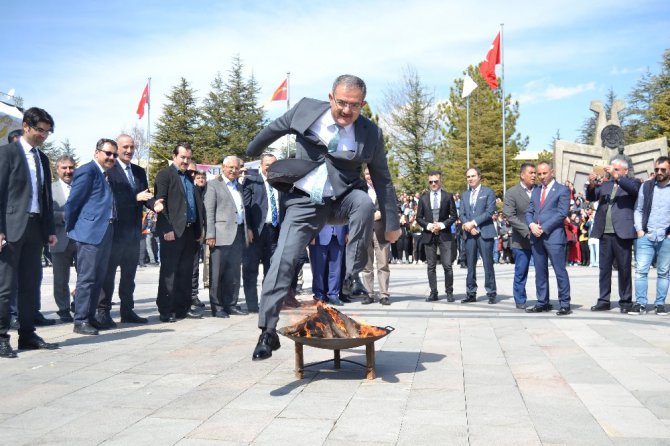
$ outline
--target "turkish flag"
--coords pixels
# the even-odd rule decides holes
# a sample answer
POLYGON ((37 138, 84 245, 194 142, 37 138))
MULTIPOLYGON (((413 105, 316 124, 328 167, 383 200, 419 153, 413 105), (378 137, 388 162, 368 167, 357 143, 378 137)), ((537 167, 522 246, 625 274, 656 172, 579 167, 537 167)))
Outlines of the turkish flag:
POLYGON ((495 66, 501 63, 500 44, 500 34, 499 32, 494 40, 491 47, 487 54, 486 59, 480 64, 479 69, 481 74, 491 89, 495 90, 498 87, 496 74, 495 70, 495 66))
POLYGON ((285 79, 281 84, 275 91, 272 96, 270 100, 272 101, 276 101, 287 100, 288 98, 288 94, 287 79, 285 79))
POLYGON ((149 85, 148 82, 142 94, 142 95, 141 99, 138 105, 137 111, 138 117, 141 120, 144 114, 145 106, 145 105, 149 104, 149 85))

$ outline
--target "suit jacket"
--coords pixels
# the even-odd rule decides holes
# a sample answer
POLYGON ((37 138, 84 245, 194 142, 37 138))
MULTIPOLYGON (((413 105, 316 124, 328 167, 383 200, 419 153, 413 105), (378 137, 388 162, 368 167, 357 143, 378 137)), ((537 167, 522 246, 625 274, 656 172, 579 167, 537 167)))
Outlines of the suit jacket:
POLYGON ((328 102, 307 98, 303 98, 289 111, 263 129, 247 146, 247 155, 258 156, 274 141, 287 134, 294 134, 296 138, 296 158, 326 163, 328 175, 336 197, 343 196, 353 189, 367 190, 365 181, 361 178, 361 167, 363 163, 367 164, 378 198, 386 231, 396 230, 400 228, 397 210, 397 200, 387 162, 382 131, 368 119, 360 115, 354 124, 355 141, 357 145, 357 150, 328 153, 327 146, 315 135, 308 132, 310 126, 331 107, 328 102))
POLYGON ((75 170, 72 181, 70 193, 64 209, 65 229, 70 239, 84 243, 96 245, 101 242, 108 228, 110 217, 112 213, 113 201, 112 191, 98 165, 95 161, 90 161, 75 170))
POLYGON ((612 181, 607 181, 594 188, 587 188, 586 193, 586 199, 592 202, 598 201, 599 204, 594 219, 590 237, 600 238, 604 232, 606 215, 607 211, 611 204, 611 216, 614 229, 617 236, 622 239, 636 239, 636 232, 634 226, 634 209, 641 183, 636 179, 632 179, 623 177, 618 180, 619 188, 615 198, 611 199, 611 193, 615 183, 612 181))
MULTIPOLYGON (((544 206, 540 206, 542 187, 538 186, 533 189, 528 207, 526 213, 526 224, 539 223, 544 233, 542 234, 541 239, 552 244, 566 244, 567 242, 564 227, 564 220, 568 214, 570 203, 570 190, 565 186, 554 181, 553 185, 546 194, 544 206)), ((531 243, 538 239, 531 235, 531 243)))
MULTIPOLYGON (((158 213, 156 227, 156 231, 161 237, 165 234, 174 231, 176 237, 181 237, 186 227, 187 217, 187 203, 183 185, 181 180, 180 175, 175 167, 171 165, 157 173, 155 180, 154 195, 154 199, 164 199, 164 208, 162 212, 158 213)), ((195 237, 198 239, 202 236, 203 232, 205 213, 202 196, 197 190, 197 186, 193 185, 196 208, 195 237)), ((193 183, 192 179, 187 175, 187 180, 193 183)))
POLYGON ((346 235, 348 232, 348 225, 332 225, 326 224, 318 234, 315 238, 315 244, 323 246, 329 245, 332 239, 334 233, 340 246, 344 246, 346 242, 346 235))
MULTIPOLYGON (((440 240, 447 241, 452 240, 451 226, 458 218, 456 207, 452 194, 441 188, 441 195, 439 215, 439 222, 444 224, 445 228, 440 231, 439 236, 440 240)), ((421 238, 424 243, 431 243, 434 234, 426 229, 428 224, 433 222, 433 217, 431 199, 431 191, 423 194, 419 200, 416 221, 423 229, 421 238)))
MULTIPOLYGON (((236 237, 238 226, 237 222, 238 216, 238 210, 231 193, 226 183, 228 181, 224 176, 220 179, 215 179, 208 182, 205 194, 204 201, 206 220, 206 239, 215 239, 215 246, 227 246, 232 245, 236 237)), ((243 219, 245 230, 245 245, 248 244, 247 233, 246 229, 247 225, 246 219, 243 219)), ((238 183, 238 189, 242 195, 242 185, 238 183)))
MULTIPOLYGON (((263 179, 260 173, 246 176, 243 189, 243 195, 245 210, 246 222, 249 229, 253 231, 254 240, 256 240, 263 231, 269 210, 268 205, 267 183, 263 179)), ((274 190, 279 222, 283 220, 283 206, 280 206, 282 194, 278 191, 274 190)))
MULTIPOLYGON (((122 166, 117 162, 108 172, 109 183, 112 189, 113 194, 117 211, 117 219, 114 224, 114 237, 116 240, 121 239, 129 241, 136 241, 140 239, 142 222, 142 213, 144 202, 137 202, 136 197, 137 193, 144 191, 149 188, 146 173, 144 169, 134 164, 130 164, 131 170, 135 183, 135 189, 130 183, 122 166)), ((151 199, 147 204, 152 207, 155 200, 151 199)))
POLYGON ((506 191, 504 201, 503 212, 512 228, 512 236, 511 249, 519 249, 530 250, 530 231, 526 219, 526 213, 530 199, 521 184, 517 184, 506 191))
MULTIPOLYGON (((32 187, 30 179, 30 173, 24 150, 19 140, 0 147, 0 233, 4 233, 7 242, 17 242, 23 235, 28 221, 32 192, 32 187)), ((43 241, 47 243, 49 235, 55 235, 50 178, 51 178, 51 171, 48 157, 38 149, 43 175, 43 186, 41 191, 42 217, 41 221, 43 241)))
POLYGON ((57 253, 64 252, 66 249, 70 240, 67 235, 65 229, 65 212, 64 212, 66 201, 65 195, 62 188, 60 180, 56 180, 52 184, 54 218, 55 230, 58 241, 56 245, 50 248, 51 253, 57 253))
MULTIPOLYGON (((477 228, 480 232, 481 237, 485 239, 494 239, 497 235, 496 230, 493 225, 492 216, 496 209, 496 200, 494 190, 482 185, 481 186, 474 208, 470 206, 470 198, 471 192, 469 188, 461 194, 460 215, 460 220, 464 223, 474 220, 477 224, 477 228)), ((464 231, 464 236, 466 237, 470 234, 464 231)))

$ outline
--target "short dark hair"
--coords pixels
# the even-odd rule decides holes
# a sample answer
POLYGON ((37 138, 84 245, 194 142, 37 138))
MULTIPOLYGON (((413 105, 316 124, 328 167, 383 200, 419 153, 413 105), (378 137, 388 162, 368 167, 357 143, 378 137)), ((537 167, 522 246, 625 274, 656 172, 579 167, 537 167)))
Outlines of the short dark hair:
POLYGON ((178 142, 175 146, 172 152, 173 156, 174 156, 178 155, 179 151, 179 147, 182 147, 187 150, 192 152, 191 144, 187 142, 178 142))
POLYGON ((337 86, 342 85, 346 87, 353 88, 357 88, 361 90, 363 94, 364 99, 367 91, 365 82, 360 78, 354 75, 345 74, 337 77, 334 82, 332 88, 332 92, 334 95, 337 86))
POLYGON ((273 153, 265 152, 267 153, 263 153, 260 157, 260 161, 262 162, 265 158, 267 158, 271 157, 276 158, 276 154, 275 156, 273 153))
POLYGON ((536 167, 534 163, 530 162, 525 162, 521 164, 519 172, 520 172, 520 174, 524 173, 526 170, 527 169, 531 167, 535 168, 536 167))
POLYGON ((54 121, 50 114, 43 109, 35 107, 32 107, 25 111, 23 118, 23 123, 31 127, 36 127, 39 122, 45 122, 50 124, 52 132, 55 127, 54 121))
POLYGON ((19 139, 23 134, 23 130, 21 129, 17 129, 8 133, 8 143, 12 143, 14 141, 19 139))
POLYGON ((433 170, 428 172, 428 176, 439 176, 441 179, 442 175, 441 171, 437 170, 433 170))
POLYGON ((97 151, 101 151, 103 149, 104 145, 108 143, 114 146, 118 151, 118 146, 116 142, 114 140, 106 138, 100 138, 96 144, 96 149, 97 151))
POLYGON ((659 164, 668 162, 669 164, 670 162, 670 157, 666 156, 661 156, 655 160, 655 164, 659 164))
POLYGON ((466 170, 466 174, 467 176, 467 171, 471 170, 475 170, 478 176, 481 177, 481 171, 478 167, 472 166, 466 170))

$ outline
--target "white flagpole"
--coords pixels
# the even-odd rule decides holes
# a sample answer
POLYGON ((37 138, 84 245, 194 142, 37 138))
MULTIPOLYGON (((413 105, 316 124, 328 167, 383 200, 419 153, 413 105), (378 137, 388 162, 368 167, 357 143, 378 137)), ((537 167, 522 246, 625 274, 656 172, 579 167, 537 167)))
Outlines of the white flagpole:
POLYGON ((469 117, 470 113, 469 106, 469 94, 466 98, 466 148, 467 146, 466 153, 466 170, 470 168, 470 122, 469 117))
MULTIPOLYGON (((290 72, 287 72, 287 97, 286 101, 287 107, 287 112, 290 108, 290 72)), ((286 158, 288 159, 290 156, 290 141, 288 133, 286 136, 286 158)))
POLYGON ((503 196, 506 192, 506 135, 505 112, 505 100, 504 77, 504 59, 503 28, 504 24, 501 22, 500 41, 501 63, 501 82, 502 104, 502 145, 503 151, 502 155, 503 179, 503 196))
POLYGON ((150 98, 151 94, 151 77, 149 77, 148 80, 148 84, 147 105, 147 146, 151 145, 150 144, 150 116, 151 102, 150 98))

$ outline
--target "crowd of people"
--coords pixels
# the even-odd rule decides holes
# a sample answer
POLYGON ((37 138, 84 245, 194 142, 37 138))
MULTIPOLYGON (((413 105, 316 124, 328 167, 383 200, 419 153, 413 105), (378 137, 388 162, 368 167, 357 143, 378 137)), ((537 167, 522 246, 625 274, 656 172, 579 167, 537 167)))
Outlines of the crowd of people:
POLYGON ((425 191, 396 196, 385 155, 381 130, 359 113, 365 102, 366 84, 359 78, 347 74, 336 79, 328 101, 305 99, 261 131, 246 149, 250 159, 260 158, 259 169, 245 169, 243 159, 232 155, 223 158, 221 175, 208 181, 205 172, 198 172, 189 142, 175 143, 171 165, 158 172, 151 189, 144 168, 132 163, 136 142, 127 134, 97 141, 91 161, 77 167, 73 158, 64 155, 56 161, 56 181, 51 182, 50 160, 38 149, 54 129, 54 119, 44 110, 35 107, 25 111, 22 131, 11 134, 9 143, 0 150, 0 357, 17 357, 9 342, 9 328, 17 328, 19 349, 55 349, 59 345, 45 341, 35 333, 35 326, 57 323, 40 314, 43 247, 48 244, 53 265, 53 293, 60 322, 73 324, 73 332, 90 336, 118 326, 110 314, 116 281, 121 323, 144 324, 149 320, 133 311, 136 269, 152 263, 160 266, 156 300, 160 322, 172 323, 184 318, 202 318, 206 312, 218 319, 258 312, 261 335, 251 358, 262 361, 280 346, 276 328, 281 307, 298 307, 302 266, 311 262, 313 300, 340 306, 360 297, 363 304, 391 305, 390 264, 425 264, 429 291, 426 302, 440 300, 436 265, 442 265, 446 301, 455 302, 456 291, 463 292, 462 305, 478 301, 477 264, 482 263, 486 303, 498 304, 494 263, 514 263, 513 297, 517 308, 532 314, 551 310, 548 269, 551 264, 557 280, 559 317, 571 314, 571 290, 567 265, 599 267, 599 297, 591 311, 610 310, 612 269, 618 270, 620 312, 638 315, 647 311, 647 274, 654 261, 658 272, 654 312, 664 316, 670 263, 669 158, 659 157, 649 181, 642 182, 633 177, 626 156, 614 156, 601 174, 592 173, 583 192, 577 192, 571 183, 559 184, 549 162, 524 163, 519 170, 519 182, 500 199, 484 183, 480 169, 471 166, 462 175, 467 188, 451 193, 442 186, 442 171, 427 172, 425 191), (280 160, 265 151, 269 144, 287 133, 296 133, 296 159, 280 160), (526 282, 530 265, 534 265, 537 303, 527 305, 526 282), (198 298, 201 259, 204 264, 202 282, 208 290, 209 308, 198 298), (454 285, 453 264, 468 270, 464 285, 454 285), (635 246, 635 302, 633 298, 632 260, 635 246), (75 289, 69 289, 71 267, 77 274, 75 289))

